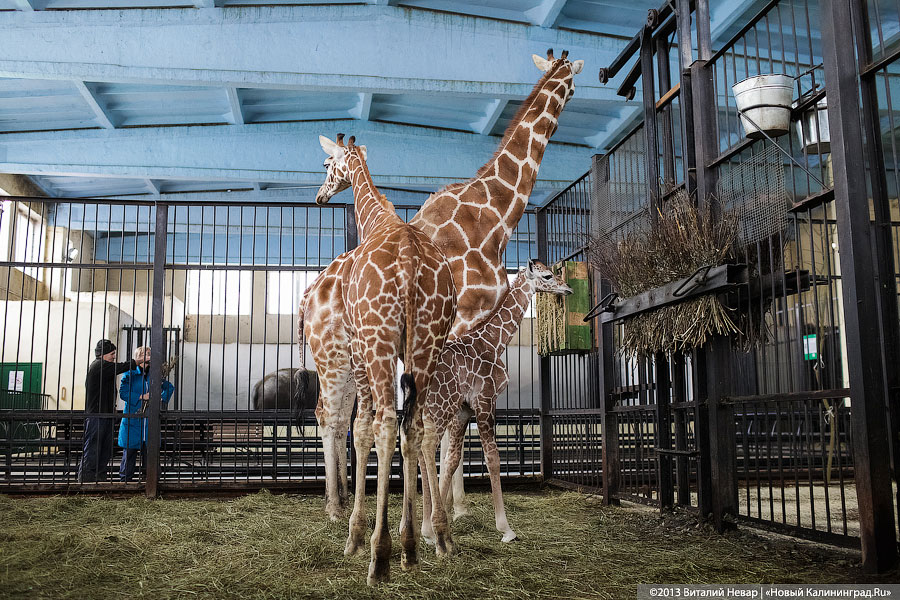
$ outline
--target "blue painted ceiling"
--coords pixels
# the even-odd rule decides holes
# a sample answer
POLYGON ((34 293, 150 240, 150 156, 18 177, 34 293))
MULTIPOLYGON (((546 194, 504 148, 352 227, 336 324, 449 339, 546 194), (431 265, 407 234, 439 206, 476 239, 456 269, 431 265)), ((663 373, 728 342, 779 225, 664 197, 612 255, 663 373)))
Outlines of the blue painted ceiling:
MULTIPOLYGON (((0 161, 0 172, 22 173, 53 197, 152 195, 247 190, 259 197, 310 196, 324 177, 317 135, 353 134, 368 147, 375 182, 413 201, 444 184, 469 177, 492 153, 520 103, 540 76, 529 55, 552 47, 586 63, 546 155, 532 201, 538 205, 588 169, 591 155, 611 146, 640 116, 639 98, 630 102, 615 95, 616 81, 602 86, 596 72, 616 56, 661 0, 373 0, 368 3, 226 0, 175 1, 171 0, 0 0, 0 161)), ((724 0, 713 3, 713 37, 726 40, 761 0, 724 0)))

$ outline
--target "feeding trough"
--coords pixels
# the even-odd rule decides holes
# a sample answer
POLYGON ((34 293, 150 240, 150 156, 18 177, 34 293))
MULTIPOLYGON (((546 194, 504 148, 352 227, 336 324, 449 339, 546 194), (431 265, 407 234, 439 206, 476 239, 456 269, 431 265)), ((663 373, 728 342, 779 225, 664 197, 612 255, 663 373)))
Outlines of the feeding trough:
POLYGON ((808 154, 824 154, 830 152, 830 136, 827 112, 827 98, 822 98, 815 105, 804 112, 801 118, 797 123, 797 130, 802 150, 808 154))
POLYGON ((793 78, 783 74, 769 74, 750 77, 733 85, 732 89, 746 137, 753 139, 761 139, 767 136, 777 137, 788 133, 790 126, 791 104, 793 92, 793 78))

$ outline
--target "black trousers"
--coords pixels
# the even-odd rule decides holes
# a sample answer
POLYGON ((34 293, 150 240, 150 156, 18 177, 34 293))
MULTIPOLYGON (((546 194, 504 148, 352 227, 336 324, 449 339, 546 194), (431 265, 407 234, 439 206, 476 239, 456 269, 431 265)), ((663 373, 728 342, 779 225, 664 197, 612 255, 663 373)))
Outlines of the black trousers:
POLYGON ((113 451, 113 437, 114 419, 107 417, 86 417, 82 458, 78 470, 78 479, 80 483, 103 481, 107 480, 109 462, 113 451))

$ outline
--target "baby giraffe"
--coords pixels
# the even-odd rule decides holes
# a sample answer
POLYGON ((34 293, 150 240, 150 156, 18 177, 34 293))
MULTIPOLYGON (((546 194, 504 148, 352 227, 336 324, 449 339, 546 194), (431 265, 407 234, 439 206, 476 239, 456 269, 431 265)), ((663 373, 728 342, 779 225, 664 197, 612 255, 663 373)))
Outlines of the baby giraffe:
MULTIPOLYGON (((367 458, 374 442, 378 461, 376 523, 371 539, 371 557, 368 584, 389 580, 391 540, 387 518, 388 488, 398 426, 394 387, 398 358, 403 358, 406 371, 401 378, 404 400, 400 424, 404 487, 401 523, 401 565, 405 570, 417 566, 416 465, 421 447, 424 398, 456 312, 456 295, 451 273, 444 257, 431 240, 398 217, 391 203, 377 191, 366 164, 366 146, 355 146, 353 136, 345 147, 340 134, 336 143, 320 135, 320 144, 328 155, 326 179, 315 200, 322 205, 340 191, 352 185, 361 245, 339 260, 339 298, 349 350, 349 361, 357 391, 357 417, 354 424, 354 441, 357 460, 356 488, 345 554, 353 554, 361 550, 367 525, 365 499, 367 458)), ((336 363, 347 364, 345 356, 336 363)))
POLYGON ((501 491, 499 454, 495 438, 495 414, 496 398, 506 389, 509 379, 502 355, 518 329, 525 311, 534 293, 541 292, 563 295, 570 295, 573 290, 540 261, 529 261, 528 265, 522 268, 504 296, 499 306, 480 323, 463 335, 446 343, 426 397, 421 462, 428 475, 423 477, 423 537, 439 546, 446 545, 452 549, 446 510, 451 480, 445 473, 454 473, 460 462, 463 442, 469 419, 475 415, 490 478, 496 527, 503 535, 502 542, 512 541, 517 536, 508 524, 501 491), (435 454, 438 442, 449 427, 450 441, 449 450, 437 494, 435 454))

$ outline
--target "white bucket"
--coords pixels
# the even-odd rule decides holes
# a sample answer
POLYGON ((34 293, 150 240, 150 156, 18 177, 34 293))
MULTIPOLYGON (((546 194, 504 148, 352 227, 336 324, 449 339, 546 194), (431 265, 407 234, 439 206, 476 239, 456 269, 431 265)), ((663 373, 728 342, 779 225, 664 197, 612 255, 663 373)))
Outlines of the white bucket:
POLYGON ((738 110, 746 115, 749 120, 741 114, 741 120, 746 136, 752 139, 764 138, 760 129, 771 137, 777 137, 788 133, 790 126, 791 102, 793 94, 793 78, 782 74, 770 74, 751 77, 732 85, 732 88, 738 110), (760 127, 752 125, 751 120, 760 127))
POLYGON ((807 154, 824 154, 830 152, 830 135, 827 111, 827 99, 823 98, 806 111, 796 125, 801 147, 807 154))

